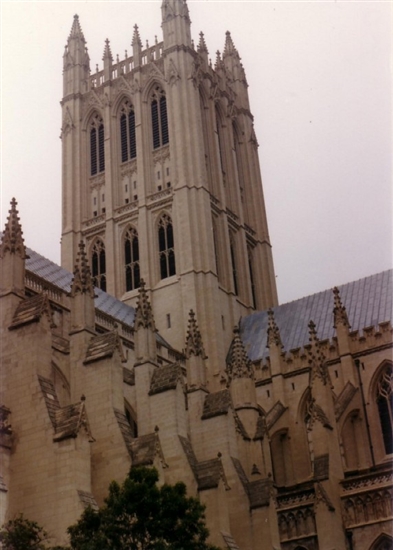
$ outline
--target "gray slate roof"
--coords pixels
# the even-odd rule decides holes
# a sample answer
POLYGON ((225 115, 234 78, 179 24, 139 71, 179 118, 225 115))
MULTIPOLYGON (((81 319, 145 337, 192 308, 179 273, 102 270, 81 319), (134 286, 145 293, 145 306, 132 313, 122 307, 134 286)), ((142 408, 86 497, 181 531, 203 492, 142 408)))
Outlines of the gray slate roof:
MULTIPOLYGON (((308 325, 309 321, 313 319, 320 340, 331 339, 335 334, 333 315, 334 299, 332 290, 327 290, 273 308, 274 316, 279 329, 285 352, 295 348, 301 348, 309 342, 308 325)), ((393 269, 339 286, 341 300, 346 309, 351 326, 351 330, 361 330, 366 327, 375 326, 379 323, 392 320, 393 300, 392 301, 393 269)), ((241 320, 241 337, 251 360, 255 361, 267 356, 269 352, 266 347, 268 318, 267 310, 249 315, 241 320)))

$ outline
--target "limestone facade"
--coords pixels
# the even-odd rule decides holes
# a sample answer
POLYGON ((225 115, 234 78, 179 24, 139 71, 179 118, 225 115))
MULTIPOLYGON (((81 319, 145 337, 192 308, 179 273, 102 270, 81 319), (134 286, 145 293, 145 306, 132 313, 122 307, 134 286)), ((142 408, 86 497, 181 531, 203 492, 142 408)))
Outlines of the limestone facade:
POLYGON ((104 69, 92 75, 79 18, 75 17, 64 56, 63 141, 63 209, 62 268, 26 248, 14 198, 0 247, 1 376, 0 381, 0 490, 1 522, 20 512, 44 526, 56 544, 66 544, 66 528, 77 520, 85 506, 101 506, 111 480, 123 481, 131 465, 154 465, 165 482, 185 481, 189 493, 204 502, 211 541, 221 548, 248 550, 386 550, 392 546, 392 272, 387 272, 278 306, 252 117, 249 108, 245 74, 231 36, 227 33, 224 52, 211 67, 203 35, 195 49, 191 40, 188 9, 184 0, 163 0, 163 41, 143 50, 137 28, 133 40, 133 57, 114 63, 108 42, 104 45, 104 69))

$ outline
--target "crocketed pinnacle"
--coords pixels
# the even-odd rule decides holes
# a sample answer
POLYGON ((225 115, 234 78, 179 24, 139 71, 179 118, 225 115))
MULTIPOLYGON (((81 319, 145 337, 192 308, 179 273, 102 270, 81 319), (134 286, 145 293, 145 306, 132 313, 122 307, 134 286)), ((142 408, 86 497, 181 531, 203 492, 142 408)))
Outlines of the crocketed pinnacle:
POLYGON ((217 50, 216 54, 215 69, 216 70, 222 68, 222 63, 221 54, 219 50, 217 50))
POLYGON ((276 323, 274 316, 273 310, 270 308, 268 311, 268 319, 267 342, 267 347, 270 347, 272 345, 276 345, 282 348, 282 343, 280 334, 279 329, 276 323))
POLYGON ((321 349, 320 342, 317 335, 315 323, 311 320, 308 325, 309 329, 309 334, 310 348, 308 353, 309 357, 309 363, 311 367, 311 380, 314 380, 315 377, 319 377, 325 385, 329 378, 329 377, 325 361, 325 357, 321 349))
POLYGON ((189 315, 188 327, 186 339, 186 343, 185 354, 187 359, 193 354, 196 356, 200 356, 204 359, 206 359, 206 355, 204 349, 201 335, 195 318, 195 313, 191 308, 189 315))
POLYGON ((334 328, 337 328, 337 325, 343 325, 346 327, 350 328, 350 326, 346 310, 341 301, 339 290, 336 286, 333 290, 334 298, 334 307, 333 311, 334 319, 334 328))
POLYGON ((140 284, 138 300, 135 316, 134 329, 137 330, 140 328, 149 328, 155 332, 155 324, 152 310, 151 305, 148 299, 147 293, 145 287, 145 282, 141 278, 140 284))
POLYGON ((233 42, 231 35, 229 31, 226 31, 226 38, 224 50, 223 54, 223 58, 233 54, 237 56, 239 55, 237 50, 233 42))
POLYGON ((74 276, 71 287, 71 296, 74 296, 79 293, 84 293, 89 294, 91 298, 94 298, 94 288, 90 270, 88 263, 84 245, 83 241, 80 241, 79 246, 79 251, 76 260, 74 271, 74 276))
POLYGON ((73 21, 72 27, 70 32, 69 39, 79 39, 83 41, 85 44, 85 39, 83 34, 79 20, 79 16, 76 14, 73 21))
POLYGON ((140 37, 138 25, 136 23, 134 26, 134 31, 132 41, 132 45, 133 47, 138 46, 141 48, 142 48, 142 42, 140 37))
POLYGON ((228 377, 230 381, 235 378, 249 378, 253 379, 254 375, 251 362, 244 347, 243 343, 240 337, 240 332, 238 327, 234 327, 234 336, 231 347, 230 354, 230 360, 227 366, 228 377))
POLYGON ((103 61, 108 60, 111 62, 113 62, 113 58, 110 46, 110 42, 108 38, 105 41, 105 45, 102 59, 103 61))
POLYGON ((12 254, 18 254, 22 259, 26 259, 26 251, 24 243, 23 234, 16 207, 17 203, 14 197, 11 201, 11 206, 5 227, 2 242, 0 246, 0 257, 3 257, 6 252, 10 252, 12 254))
POLYGON ((200 53, 204 52, 208 54, 208 50, 206 45, 204 36, 203 32, 200 32, 200 37, 199 42, 197 47, 197 51, 200 53))

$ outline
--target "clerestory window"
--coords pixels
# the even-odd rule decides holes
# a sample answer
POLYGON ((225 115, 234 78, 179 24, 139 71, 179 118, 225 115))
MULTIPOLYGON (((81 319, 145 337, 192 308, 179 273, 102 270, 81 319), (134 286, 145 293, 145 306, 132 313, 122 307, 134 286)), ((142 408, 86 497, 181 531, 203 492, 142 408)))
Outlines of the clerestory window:
POLYGON ((106 266, 105 247, 103 242, 101 239, 97 239, 92 248, 92 261, 91 259, 92 270, 93 284, 104 291, 106 291, 106 266))
POLYGON ((159 253, 160 275, 161 279, 164 279, 173 275, 175 275, 176 271, 175 262, 174 241, 172 220, 167 214, 163 214, 160 219, 158 225, 158 235, 159 253))
POLYGON ((152 133, 153 139, 153 148, 156 149, 169 143, 169 135, 168 124, 167 109, 166 96, 160 87, 156 87, 152 95, 151 106, 152 133))
POLYGON ((104 138, 104 125, 101 117, 97 113, 93 118, 90 125, 90 153, 91 175, 93 176, 99 173, 104 172, 105 168, 104 138))
POLYGON ((126 231, 124 241, 124 251, 125 271, 126 291, 130 291, 139 288, 140 284, 140 274, 139 251, 139 245, 138 234, 135 228, 131 228, 126 231))
POLYGON ((121 161, 124 162, 136 158, 137 153, 136 144, 135 117, 135 112, 133 107, 129 101, 125 101, 121 109, 120 122, 121 157, 121 161))

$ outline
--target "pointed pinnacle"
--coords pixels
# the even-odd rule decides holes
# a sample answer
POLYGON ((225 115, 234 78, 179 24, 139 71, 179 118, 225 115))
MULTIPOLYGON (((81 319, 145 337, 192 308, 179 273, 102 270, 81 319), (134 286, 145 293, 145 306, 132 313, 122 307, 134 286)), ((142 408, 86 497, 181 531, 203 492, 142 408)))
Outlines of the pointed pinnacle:
POLYGON ((185 354, 187 359, 193 354, 196 356, 200 356, 204 359, 207 359, 204 348, 201 335, 195 318, 195 312, 191 309, 189 314, 189 318, 187 334, 186 339, 186 345, 185 354))
POLYGON ((79 249, 76 260, 74 271, 74 276, 71 287, 71 295, 74 296, 78 293, 86 293, 90 295, 90 297, 94 298, 94 288, 85 250, 85 243, 81 240, 78 245, 79 249))
POLYGON ((268 311, 268 325, 267 336, 268 334, 267 343, 267 347, 270 347, 272 345, 276 345, 282 348, 283 347, 279 330, 275 320, 273 310, 270 308, 268 311))
POLYGON ((220 68, 222 63, 221 56, 221 54, 219 50, 217 50, 216 55, 215 68, 216 70, 220 68))
POLYGON ((334 300, 334 307, 333 311, 334 319, 334 328, 337 328, 337 325, 341 324, 349 328, 350 326, 346 309, 343 305, 341 301, 339 290, 336 286, 333 288, 334 300))
POLYGON ((143 279, 141 279, 140 282, 139 294, 135 316, 134 325, 134 329, 136 330, 139 328, 149 328, 155 331, 155 324, 152 310, 151 305, 148 299, 147 293, 145 287, 145 283, 143 279))
POLYGON ((83 34, 79 20, 79 15, 75 14, 69 37, 69 39, 75 38, 76 39, 81 39, 85 44, 85 39, 83 34))
POLYGON ((110 46, 110 42, 108 38, 105 41, 105 45, 102 59, 103 61, 108 60, 111 62, 113 62, 113 58, 110 46))
POLYGON ((324 384, 329 380, 329 376, 327 368, 325 362, 325 357, 320 345, 320 341, 317 335, 316 326, 314 322, 311 319, 308 326, 309 328, 309 334, 310 348, 308 352, 309 358, 309 363, 311 367, 311 375, 313 380, 316 377, 318 377, 322 380, 324 384))
POLYGON ((134 31, 132 41, 132 46, 138 45, 141 49, 142 47, 142 42, 139 34, 139 30, 138 25, 135 24, 134 27, 134 31))
POLYGON ((24 243, 23 234, 16 207, 17 203, 14 197, 11 201, 11 206, 5 227, 2 241, 0 247, 0 253, 3 258, 4 253, 8 251, 12 254, 18 253, 22 259, 26 259, 26 251, 24 243))
POLYGON ((223 58, 230 55, 234 54, 238 56, 238 52, 235 46, 234 45, 231 35, 229 31, 226 31, 226 38, 224 50, 223 54, 223 58))
POLYGON ((197 47, 197 51, 200 53, 204 52, 208 54, 208 50, 206 45, 204 36, 203 32, 200 32, 200 37, 199 42, 197 47))
POLYGON ((251 362, 244 347, 243 343, 240 337, 240 332, 238 327, 235 327, 233 333, 234 331, 234 337, 232 342, 231 351, 231 356, 230 361, 227 367, 229 379, 230 380, 234 378, 249 378, 253 379, 253 372, 251 362))

